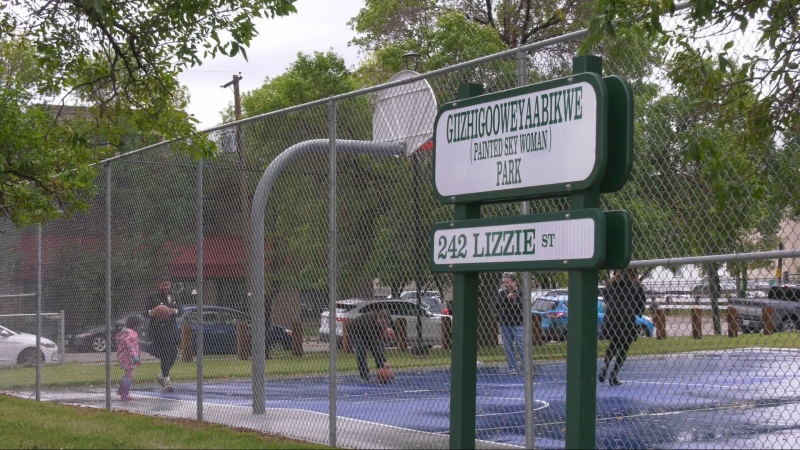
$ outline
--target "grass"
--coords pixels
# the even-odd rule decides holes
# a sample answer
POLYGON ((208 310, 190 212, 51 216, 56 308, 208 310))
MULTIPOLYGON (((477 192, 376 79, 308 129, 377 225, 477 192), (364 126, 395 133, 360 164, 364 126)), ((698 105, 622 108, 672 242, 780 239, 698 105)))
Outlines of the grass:
MULTIPOLYGON (((735 338, 724 336, 705 336, 699 340, 688 337, 670 337, 666 340, 640 339, 635 342, 630 351, 630 356, 664 354, 754 347, 777 348, 800 348, 800 333, 776 333, 769 336, 757 334, 742 334, 735 338)), ((285 352, 275 352, 266 365, 267 377, 272 378, 307 376, 327 376, 329 362, 327 352, 307 352, 303 357, 297 357, 285 352)), ((46 387, 80 387, 103 386, 105 382, 105 366, 70 363, 63 365, 47 365, 42 370, 42 385, 46 387)), ((236 359, 232 356, 211 356, 204 359, 204 378, 209 381, 250 378, 252 361, 236 359)), ((444 368, 450 366, 450 350, 433 349, 427 358, 415 357, 389 349, 387 356, 392 367, 397 370, 444 368)), ((31 367, 14 367, 0 370, 0 389, 31 388, 35 379, 35 369, 31 367)), ((560 342, 534 347, 533 354, 535 360, 563 360, 566 356, 566 342, 560 342)), ((179 362, 173 368, 171 375, 173 381, 187 381, 196 380, 197 371, 196 362, 179 362)), ((157 362, 147 362, 136 370, 135 382, 153 382, 160 369, 157 362)), ((478 359, 484 363, 504 363, 505 357, 501 347, 486 347, 479 349, 478 359)), ((355 373, 357 368, 353 353, 339 352, 337 367, 340 374, 355 373)), ((123 374, 116 365, 112 369, 112 380, 116 383, 123 374)), ((598 355, 603 355, 608 341, 599 341, 598 346, 598 355)))
POLYGON ((198 422, 191 420, 167 419, 122 412, 62 405, 26 400, 0 395, 0 434, 3 438, 2 448, 101 448, 105 449, 120 448, 192 448, 239 449, 249 448, 272 449, 317 449, 330 447, 296 441, 280 437, 233 429, 225 426, 198 422))

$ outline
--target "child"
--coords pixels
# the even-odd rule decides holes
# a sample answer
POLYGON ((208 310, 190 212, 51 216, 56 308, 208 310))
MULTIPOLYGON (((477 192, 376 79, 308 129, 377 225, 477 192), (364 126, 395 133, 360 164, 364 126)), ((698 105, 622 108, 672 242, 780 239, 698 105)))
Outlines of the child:
POLYGON ((138 330, 141 324, 140 319, 134 315, 127 318, 126 325, 116 336, 117 347, 116 348, 117 358, 120 365, 124 372, 118 392, 123 401, 134 400, 130 393, 130 389, 134 374, 135 367, 140 365, 140 355, 138 330))

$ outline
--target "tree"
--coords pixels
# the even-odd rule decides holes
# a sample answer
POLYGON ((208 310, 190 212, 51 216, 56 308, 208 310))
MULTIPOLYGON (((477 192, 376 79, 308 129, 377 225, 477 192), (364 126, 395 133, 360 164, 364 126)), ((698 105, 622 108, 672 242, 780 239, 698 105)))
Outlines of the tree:
POLYGON ((297 58, 283 74, 271 79, 267 77, 262 86, 244 94, 242 98, 243 113, 250 117, 313 101, 356 90, 359 86, 356 79, 352 76, 343 58, 337 54, 332 49, 327 52, 314 52, 311 56, 298 51, 297 58))
MULTIPOLYGON (((726 72, 728 76, 718 79, 695 77, 694 81, 702 83, 706 88, 698 92, 704 101, 712 102, 719 96, 730 97, 741 83, 753 84, 756 100, 734 114, 741 117, 740 125, 749 131, 741 134, 739 144, 756 150, 764 140, 774 140, 788 133, 796 133, 800 108, 800 87, 797 82, 800 71, 800 6, 795 0, 766 1, 726 0, 713 1, 690 0, 688 10, 681 23, 672 27, 665 27, 665 21, 675 13, 675 2, 671 0, 660 2, 631 2, 620 0, 598 0, 597 5, 598 17, 591 22, 592 42, 604 34, 613 35, 622 29, 639 29, 653 36, 662 37, 664 45, 675 45, 683 54, 698 53, 702 57, 718 61, 720 71, 726 72), (737 54, 733 52, 735 41, 745 36, 756 37, 756 45, 737 54), (710 34, 726 41, 720 50, 708 45, 700 46, 710 34)), ((696 74, 701 67, 693 66, 694 58, 677 57, 675 70, 696 74)))
MULTIPOLYGON (((271 195, 271 204, 293 206, 267 209, 267 239, 277 245, 269 256, 276 271, 267 275, 282 286, 321 291, 325 289, 328 281, 327 270, 328 234, 327 230, 328 196, 319 194, 327 191, 327 155, 308 157, 289 168, 276 184, 271 195)), ((363 196, 364 191, 374 193, 382 189, 381 165, 387 163, 360 156, 341 155, 339 161, 339 177, 353 182, 339 188, 340 288, 345 294, 363 296, 368 286, 362 268, 371 251, 374 231, 373 223, 381 214, 383 208, 378 195, 363 196)), ((308 55, 300 53, 284 74, 266 80, 263 86, 243 95, 242 103, 245 116, 254 116, 358 89, 360 84, 347 67, 341 56, 329 50, 308 55)), ((272 160, 289 147, 305 140, 326 138, 328 134, 328 106, 324 104, 245 125, 243 131, 247 158, 258 156, 259 160, 250 162, 263 171, 272 160)), ((371 139, 372 104, 367 96, 338 102, 337 138, 367 140, 371 139)))
POLYGON ((8 219, 18 226, 44 222, 81 206, 86 206, 85 195, 91 192, 96 170, 88 165, 105 152, 93 145, 92 134, 86 132, 90 125, 81 117, 56 121, 52 109, 33 103, 37 98, 36 93, 46 94, 50 92, 44 84, 45 74, 36 63, 33 45, 25 40, 0 40, 0 218, 8 219))
POLYGON ((25 72, 4 71, 4 80, 21 77, 12 92, 4 85, 2 146, 18 156, 14 167, 0 169, 0 183, 5 187, 0 202, 1 213, 19 225, 53 218, 86 205, 79 201, 80 191, 90 185, 94 170, 85 166, 108 153, 87 150, 90 146, 85 134, 68 127, 52 125, 58 121, 50 117, 50 123, 31 102, 44 103, 63 94, 58 104, 74 103, 88 107, 95 134, 108 144, 107 152, 115 152, 124 146, 125 130, 133 130, 143 135, 157 135, 163 139, 177 139, 176 148, 196 156, 213 154, 213 147, 204 136, 195 134, 196 120, 184 112, 188 100, 177 79, 180 72, 209 56, 245 54, 245 48, 257 33, 253 22, 256 17, 285 15, 295 12, 294 0, 221 0, 213 2, 164 2, 157 0, 72 1, 12 0, 0 5, 0 32, 4 44, 25 41, 29 42, 26 52, 32 62, 24 64, 25 72))
MULTIPOLYGON (((786 169, 776 167, 775 160, 788 162, 799 150, 767 139, 754 146, 741 146, 750 131, 745 123, 748 119, 739 112, 750 110, 759 100, 756 88, 748 83, 733 83, 733 87, 711 100, 706 93, 710 86, 732 83, 734 74, 694 50, 677 53, 667 68, 675 93, 659 96, 641 111, 641 147, 630 190, 625 189, 637 204, 645 206, 650 214, 637 214, 636 229, 651 229, 642 235, 652 236, 651 248, 641 257, 663 257, 671 254, 680 255, 721 254, 774 249, 782 218, 792 217, 791 209, 797 200, 796 194, 787 195, 785 188, 777 188, 786 184, 786 169)), ((704 267, 709 278, 715 333, 721 333, 718 303, 720 293, 717 263, 704 267)), ((733 266, 737 278, 743 279, 747 269, 758 265, 740 263, 733 266)))

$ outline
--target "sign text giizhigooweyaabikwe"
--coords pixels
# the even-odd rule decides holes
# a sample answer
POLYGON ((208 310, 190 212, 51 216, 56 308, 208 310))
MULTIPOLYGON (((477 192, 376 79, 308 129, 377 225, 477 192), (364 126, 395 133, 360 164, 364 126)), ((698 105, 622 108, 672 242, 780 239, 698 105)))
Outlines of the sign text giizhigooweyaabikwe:
POLYGON ((440 196, 456 196, 585 181, 596 174, 598 98, 596 84, 589 81, 576 81, 571 84, 559 79, 556 83, 542 83, 554 87, 542 90, 539 84, 482 96, 480 103, 455 102, 442 108, 435 125, 435 187, 440 196))

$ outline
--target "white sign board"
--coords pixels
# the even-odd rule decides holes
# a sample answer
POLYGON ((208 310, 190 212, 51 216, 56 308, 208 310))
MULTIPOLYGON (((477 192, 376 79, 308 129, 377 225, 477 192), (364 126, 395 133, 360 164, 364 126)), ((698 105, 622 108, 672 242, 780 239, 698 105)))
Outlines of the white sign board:
POLYGON ((605 256, 604 242, 605 220, 599 208, 561 213, 550 213, 502 218, 469 220, 435 224, 432 232, 431 265, 436 271, 483 270, 501 270, 498 266, 518 268, 569 268, 599 266, 605 256))
POLYGON ((442 201, 489 200, 539 196, 573 192, 593 186, 604 173, 606 158, 605 127, 606 105, 605 87, 599 75, 586 73, 574 76, 449 103, 441 108, 436 120, 434 133, 435 151, 434 183, 438 195, 442 201))

